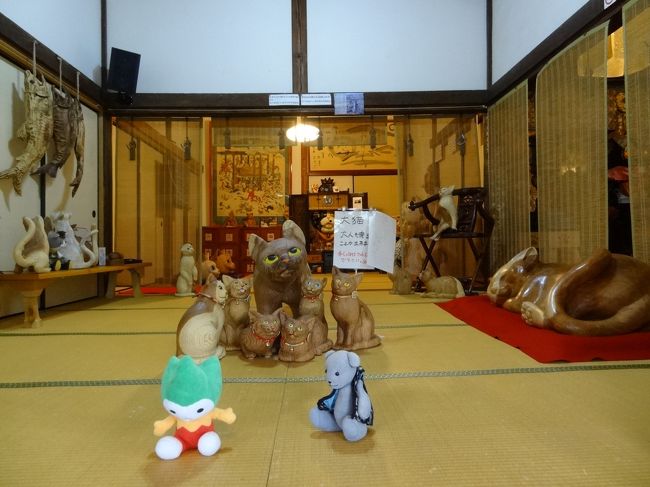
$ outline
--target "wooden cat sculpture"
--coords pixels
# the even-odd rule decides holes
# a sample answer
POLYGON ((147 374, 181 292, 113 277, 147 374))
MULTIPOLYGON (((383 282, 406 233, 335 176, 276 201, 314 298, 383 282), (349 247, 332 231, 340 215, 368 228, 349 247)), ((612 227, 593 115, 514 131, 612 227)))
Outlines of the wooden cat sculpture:
POLYGON ((191 243, 187 242, 180 247, 181 257, 179 267, 179 274, 176 283, 176 296, 193 296, 193 283, 198 280, 198 271, 196 266, 194 257, 195 253, 194 247, 191 243))
POLYGON ((248 245, 249 253, 255 262, 253 282, 257 311, 264 314, 271 314, 285 303, 289 305, 295 317, 299 316, 299 308, 301 296, 301 287, 303 279, 310 274, 306 258, 305 237, 300 227, 290 220, 286 220, 283 225, 283 237, 268 242, 254 234, 250 235, 248 245))
POLYGON ((440 220, 435 232, 432 236, 433 240, 438 240, 443 232, 449 228, 456 229, 457 227, 457 208, 452 195, 454 189, 453 185, 446 187, 441 187, 439 191, 440 198, 438 205, 438 216, 440 220))
POLYGON ((58 251, 64 259, 68 260, 70 269, 79 269, 92 267, 98 262, 98 250, 96 236, 98 232, 96 227, 91 230, 90 235, 92 239, 93 250, 89 249, 84 243, 80 243, 75 236, 75 232, 71 223, 71 213, 60 211, 55 211, 45 219, 45 227, 48 235, 55 234, 64 235, 63 240, 63 244, 58 249, 58 251))
POLYGON ((303 362, 311 360, 316 355, 314 345, 312 341, 312 331, 318 322, 318 317, 314 316, 301 317, 297 319, 288 316, 284 313, 280 313, 281 329, 281 339, 278 357, 281 361, 290 362, 303 362))
POLYGON ((222 333, 225 318, 223 309, 227 296, 226 286, 220 280, 214 280, 203 287, 197 295, 195 300, 191 307, 186 310, 179 322, 176 335, 176 356, 189 355, 198 364, 210 357, 215 356, 220 359, 224 356, 226 352, 223 346, 219 345, 219 339, 222 333))
POLYGON ((491 279, 487 293, 492 302, 510 311, 521 313, 525 322, 532 326, 551 329, 566 334, 596 336, 617 335, 650 328, 650 265, 628 256, 611 253, 604 249, 597 250, 591 257, 571 267, 557 264, 546 264, 539 262, 537 251, 531 247, 519 253, 497 271, 491 279))
POLYGON ((332 314, 337 322, 337 338, 334 348, 339 349, 354 350, 378 346, 381 342, 381 338, 374 333, 375 324, 373 315, 367 305, 358 298, 356 290, 361 281, 363 273, 349 274, 342 273, 335 265, 332 269, 332 298, 330 302, 330 307, 332 314))
POLYGON ((283 309, 279 308, 269 314, 262 314, 255 310, 250 310, 250 322, 248 326, 243 329, 240 334, 240 344, 243 355, 248 359, 252 359, 258 356, 262 356, 266 358, 271 358, 275 350, 274 344, 280 333, 281 327, 280 315, 283 309))
POLYGON ((49 259, 49 245, 47 235, 44 228, 44 221, 41 216, 37 216, 32 219, 23 216, 23 222, 26 232, 22 239, 18 242, 14 248, 13 256, 16 264, 14 272, 21 273, 25 270, 32 270, 37 273, 43 273, 51 271, 49 259))
POLYGON ((396 294, 401 295, 410 294, 413 292, 412 287, 411 275, 407 270, 398 265, 394 265, 393 273, 389 273, 388 276, 393 283, 392 288, 389 292, 391 294, 396 294))
POLYGON ((250 305, 251 277, 236 279, 224 274, 222 278, 228 292, 228 296, 225 307, 225 319, 224 328, 220 341, 227 351, 236 350, 240 350, 240 334, 242 329, 248 326, 250 319, 249 315, 250 305))
POLYGON ((327 278, 319 279, 309 276, 302 281, 302 296, 299 307, 299 317, 316 316, 317 320, 314 324, 312 332, 311 339, 314 349, 316 355, 320 355, 333 347, 333 343, 328 337, 328 327, 325 316, 324 311, 323 292, 327 283, 327 278))
POLYGON ((426 292, 422 294, 422 297, 426 297, 440 299, 452 299, 465 296, 465 291, 460 281, 452 276, 443 276, 437 277, 429 268, 420 273, 419 278, 426 288, 426 292))

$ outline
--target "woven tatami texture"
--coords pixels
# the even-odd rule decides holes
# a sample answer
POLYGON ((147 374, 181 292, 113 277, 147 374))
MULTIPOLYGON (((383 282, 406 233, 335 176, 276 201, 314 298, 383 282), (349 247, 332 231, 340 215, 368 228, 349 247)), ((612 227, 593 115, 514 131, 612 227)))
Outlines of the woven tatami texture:
MULTIPOLYGON (((348 444, 340 434, 319 432, 309 424, 308 411, 329 390, 323 379, 323 357, 304 364, 287 364, 273 360, 246 361, 234 352, 222 359, 225 386, 219 407, 232 407, 239 418, 234 424, 214 423, 224 446, 214 457, 205 458, 193 451, 174 461, 163 462, 154 455, 153 422, 166 416, 161 404, 159 378, 174 348, 176 323, 192 299, 166 296, 93 300, 47 310, 40 330, 21 329, 21 316, 0 320, 0 409, 4 446, 0 461, 0 485, 59 486, 158 486, 173 485, 292 486, 392 485, 489 486, 644 486, 650 484, 650 389, 650 361, 541 365, 523 353, 460 322, 420 296, 395 296, 387 293, 391 283, 385 275, 368 273, 360 297, 370 305, 384 343, 378 348, 360 351, 375 412, 375 423, 365 440, 348 444)), ((331 338, 335 324, 328 312, 331 338)))

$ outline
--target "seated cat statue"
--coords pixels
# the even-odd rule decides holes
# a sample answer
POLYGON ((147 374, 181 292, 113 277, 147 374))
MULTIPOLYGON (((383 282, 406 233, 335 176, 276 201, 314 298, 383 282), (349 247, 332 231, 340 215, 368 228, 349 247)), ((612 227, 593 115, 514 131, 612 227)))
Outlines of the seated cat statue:
POLYGON ((287 362, 303 362, 311 360, 315 355, 315 348, 312 339, 312 331, 319 319, 315 316, 308 316, 295 319, 286 315, 285 313, 280 313, 281 329, 281 337, 278 355, 279 360, 287 362))
POLYGON ((176 296, 193 296, 193 285, 198 279, 198 271, 196 266, 194 257, 195 251, 193 246, 191 243, 187 242, 180 246, 181 257, 179 265, 179 274, 176 283, 176 296))
POLYGON ((337 338, 334 348, 339 349, 354 350, 374 347, 380 345, 382 339, 374 333, 375 325, 374 318, 368 306, 358 298, 356 290, 362 279, 363 273, 345 274, 335 266, 332 267, 332 298, 330 302, 330 308, 333 316, 337 323, 337 338))
POLYGON ((451 276, 443 276, 437 277, 430 269, 426 269, 420 273, 419 278, 426 288, 426 292, 422 294, 422 297, 426 297, 440 299, 452 299, 465 296, 464 288, 459 280, 451 276))
POLYGON ((176 340, 176 356, 188 355, 198 364, 213 356, 221 359, 226 353, 224 347, 218 344, 224 325, 224 305, 226 301, 227 293, 225 285, 220 280, 214 280, 204 286, 198 294, 194 302, 185 312, 181 318, 177 327, 176 340))
POLYGON ((222 278, 228 292, 228 296, 225 307, 225 322, 223 331, 220 342, 225 348, 228 351, 240 349, 240 336, 241 330, 249 324, 251 280, 250 275, 249 277, 236 279, 224 274, 222 278))
POLYGON ((96 237, 98 232, 97 228, 93 228, 90 233, 92 241, 93 250, 89 249, 86 245, 79 242, 76 237, 73 227, 70 222, 71 214, 61 211, 56 211, 45 219, 45 227, 49 235, 64 235, 63 240, 63 244, 57 249, 62 258, 69 261, 69 269, 76 269, 87 268, 95 265, 98 260, 98 253, 96 237))
POLYGON ((255 310, 250 309, 250 322, 248 326, 243 328, 240 334, 240 344, 243 355, 248 359, 252 359, 258 356, 262 356, 266 358, 271 358, 275 350, 274 344, 280 333, 281 327, 280 315, 283 309, 279 308, 270 314, 262 314, 255 310))
POLYGON ((491 279, 487 293, 492 302, 510 311, 521 313, 525 322, 532 326, 551 329, 561 333, 576 335, 599 336, 615 335, 650 329, 650 265, 626 255, 612 254, 604 249, 597 250, 587 259, 571 267, 558 264, 546 264, 539 262, 537 250, 532 247, 520 252, 498 270, 491 279))
POLYGON ((411 275, 407 270, 398 265, 394 265, 393 273, 389 273, 388 276, 392 282, 392 289, 388 292, 391 294, 396 294, 401 295, 410 294, 413 292, 412 287, 411 275))
POLYGON ((43 217, 37 216, 32 219, 23 216, 23 223, 26 233, 14 247, 13 257, 16 264, 15 269, 15 273, 22 273, 23 270, 32 270, 37 273, 45 273, 51 270, 49 258, 49 245, 47 235, 45 231, 43 217))
POLYGON ((314 349, 316 355, 320 355, 324 352, 332 348, 333 344, 328 337, 328 326, 326 321, 324 312, 323 293, 327 282, 327 278, 318 279, 308 276, 302 281, 302 296, 299 307, 299 314, 301 318, 310 316, 314 316, 318 318, 313 327, 311 335, 311 339, 314 349))
POLYGON ((303 279, 310 273, 306 258, 305 237, 299 226, 290 220, 286 220, 282 227, 283 237, 268 242, 253 233, 249 237, 248 246, 249 252, 255 263, 253 282, 255 299, 257 310, 263 314, 269 314, 282 307, 283 302, 291 307, 294 318, 299 316, 299 307, 301 296, 301 287, 303 279))

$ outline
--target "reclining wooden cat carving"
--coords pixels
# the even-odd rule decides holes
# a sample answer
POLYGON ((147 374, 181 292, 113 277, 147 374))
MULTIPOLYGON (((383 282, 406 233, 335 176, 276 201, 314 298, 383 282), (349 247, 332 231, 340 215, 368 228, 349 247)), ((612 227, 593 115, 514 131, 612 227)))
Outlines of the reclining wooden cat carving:
POLYGON ((487 292, 492 302, 510 311, 521 313, 525 322, 533 326, 552 329, 561 333, 577 335, 600 336, 617 335, 642 330, 650 330, 650 265, 626 255, 613 254, 604 249, 597 250, 591 257, 571 267, 558 264, 546 264, 539 262, 537 251, 531 247, 519 253, 497 271, 491 279, 487 292))

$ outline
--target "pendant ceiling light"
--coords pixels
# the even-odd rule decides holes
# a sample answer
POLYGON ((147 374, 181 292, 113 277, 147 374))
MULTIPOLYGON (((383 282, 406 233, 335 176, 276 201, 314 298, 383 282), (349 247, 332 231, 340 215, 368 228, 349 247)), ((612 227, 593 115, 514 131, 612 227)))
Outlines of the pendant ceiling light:
POLYGON ((303 122, 299 122, 290 128, 286 132, 286 137, 293 142, 297 142, 301 143, 315 141, 318 137, 320 132, 318 128, 312 125, 306 124, 301 123, 303 122))

